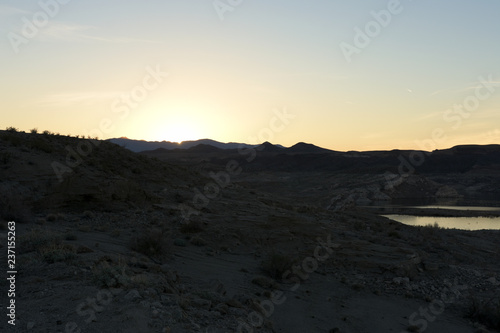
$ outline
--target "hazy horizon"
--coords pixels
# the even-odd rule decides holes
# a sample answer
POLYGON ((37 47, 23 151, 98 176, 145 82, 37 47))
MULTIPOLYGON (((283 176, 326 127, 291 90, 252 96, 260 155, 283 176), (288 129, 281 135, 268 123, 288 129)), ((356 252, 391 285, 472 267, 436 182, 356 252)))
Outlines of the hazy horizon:
POLYGON ((98 136, 103 139, 125 137, 141 140, 177 142, 207 138, 218 141, 256 144, 267 141, 289 147, 301 141, 338 151, 444 148, 462 144, 500 144, 500 76, 498 62, 500 47, 494 39, 500 28, 496 15, 500 9, 500 3, 490 0, 479 3, 443 1, 436 3, 406 0, 333 2, 315 1, 192 1, 152 1, 145 3, 112 0, 105 3, 94 1, 43 0, 39 2, 23 1, 0 1, 1 34, 0 59, 5 65, 0 83, 3 92, 1 129, 11 126, 27 131, 33 128, 66 134, 98 136))

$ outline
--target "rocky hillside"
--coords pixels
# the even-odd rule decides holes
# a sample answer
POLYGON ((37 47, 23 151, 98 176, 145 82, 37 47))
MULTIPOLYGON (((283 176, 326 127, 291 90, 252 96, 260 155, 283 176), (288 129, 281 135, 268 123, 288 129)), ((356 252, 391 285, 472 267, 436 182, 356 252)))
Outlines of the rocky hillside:
MULTIPOLYGON (((500 328, 500 296, 498 292, 500 281, 498 231, 476 231, 445 230, 435 226, 410 227, 353 206, 341 210, 327 209, 326 204, 335 204, 336 195, 353 195, 355 200, 373 196, 382 196, 380 175, 358 173, 251 171, 252 164, 267 156, 259 151, 253 161, 230 162, 225 157, 203 158, 207 147, 189 153, 199 159, 167 162, 136 154, 111 143, 49 134, 21 133, 12 130, 0 132, 0 250, 6 258, 7 221, 16 221, 16 326, 8 326, 6 320, 0 321, 0 332, 123 332, 128 333, 329 332, 346 333, 385 332, 419 332, 442 333, 497 332, 500 328), (424 311, 431 311, 432 317, 423 316, 424 311)), ((431 187, 417 174, 407 181, 408 191, 431 187)), ((0 289, 6 291, 11 285, 3 278, 0 289)), ((296 153, 300 155, 312 147, 301 145, 296 153)), ((452 190, 435 187, 445 193, 452 190)))
POLYGON ((149 206, 174 196, 177 188, 188 188, 195 180, 203 179, 200 175, 185 168, 173 165, 133 153, 110 142, 49 134, 23 133, 12 131, 0 131, 0 191, 3 205, 2 214, 5 219, 25 220, 30 211, 49 210, 113 210, 149 206))

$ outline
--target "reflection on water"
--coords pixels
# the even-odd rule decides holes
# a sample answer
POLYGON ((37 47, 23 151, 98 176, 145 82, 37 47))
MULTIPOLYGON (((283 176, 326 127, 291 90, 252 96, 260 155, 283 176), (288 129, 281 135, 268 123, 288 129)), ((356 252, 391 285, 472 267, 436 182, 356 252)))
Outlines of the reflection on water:
POLYGON ((407 225, 419 226, 434 225, 436 222, 440 227, 449 228, 453 228, 465 230, 474 230, 491 229, 500 230, 500 217, 495 217, 491 218, 487 217, 443 217, 421 216, 400 215, 396 214, 392 214, 388 215, 382 215, 395 221, 403 223, 407 225))
POLYGON ((424 206, 418 206, 406 207, 409 208, 430 209, 442 209, 455 210, 468 211, 466 210, 475 211, 500 211, 500 207, 489 207, 469 206, 453 206, 433 205, 428 205, 424 206))

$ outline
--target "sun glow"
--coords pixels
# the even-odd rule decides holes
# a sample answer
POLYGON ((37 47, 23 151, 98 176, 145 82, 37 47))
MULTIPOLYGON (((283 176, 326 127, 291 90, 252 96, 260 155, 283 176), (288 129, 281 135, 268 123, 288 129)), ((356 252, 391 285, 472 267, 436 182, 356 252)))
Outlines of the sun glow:
POLYGON ((185 119, 172 119, 163 124, 156 132, 156 137, 158 141, 164 141, 176 142, 180 143, 184 141, 195 140, 201 139, 200 135, 201 133, 197 125, 190 121, 185 119))

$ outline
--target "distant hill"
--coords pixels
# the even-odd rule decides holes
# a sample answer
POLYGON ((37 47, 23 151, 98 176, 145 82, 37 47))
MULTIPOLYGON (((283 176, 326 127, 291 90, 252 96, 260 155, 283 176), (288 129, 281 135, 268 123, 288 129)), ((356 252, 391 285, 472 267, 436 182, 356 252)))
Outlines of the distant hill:
POLYGON ((307 143, 301 142, 296 144, 288 149, 288 152, 301 153, 318 153, 333 152, 330 150, 326 149, 307 143))
POLYGON ((203 178, 196 172, 163 162, 150 159, 130 151, 108 141, 100 141, 50 134, 36 134, 13 131, 0 131, 0 219, 22 221, 29 220, 32 211, 37 212, 48 209, 79 211, 89 210, 94 211, 118 211, 131 207, 146 207, 162 201, 165 196, 160 192, 167 188, 169 195, 174 195, 176 188, 195 186, 203 178))
POLYGON ((274 145, 267 141, 262 144, 258 146, 255 148, 256 150, 261 152, 276 153, 284 152, 287 149, 279 145, 274 145))
POLYGON ((237 149, 242 147, 247 148, 251 147, 255 147, 256 145, 237 143, 232 142, 230 143, 224 143, 209 139, 203 139, 192 141, 185 141, 181 143, 178 143, 166 141, 152 141, 136 140, 125 138, 114 138, 112 139, 108 139, 107 141, 114 143, 131 151, 135 152, 139 152, 155 150, 161 148, 169 150, 178 149, 189 149, 196 146, 200 145, 200 144, 212 146, 221 149, 237 149))

